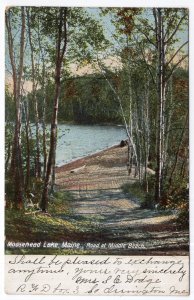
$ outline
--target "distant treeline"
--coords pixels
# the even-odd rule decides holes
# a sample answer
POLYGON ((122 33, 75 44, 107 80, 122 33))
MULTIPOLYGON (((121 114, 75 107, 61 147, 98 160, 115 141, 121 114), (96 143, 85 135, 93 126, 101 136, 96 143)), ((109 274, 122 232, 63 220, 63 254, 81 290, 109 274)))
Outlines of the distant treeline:
MULTIPOLYGON (((59 100, 58 121, 63 122, 81 124, 119 124, 123 123, 123 120, 120 109, 120 105, 113 92, 108 85, 106 80, 101 74, 93 74, 69 78, 62 82, 60 102, 59 100)), ((121 72, 120 76, 116 77, 114 73, 109 73, 109 78, 117 87, 117 88, 122 90, 122 95, 123 107, 127 109, 128 104, 127 97, 127 84, 123 78, 125 74, 121 72)), ((53 83, 48 81, 46 89, 46 122, 49 123, 52 113, 52 109, 54 93, 53 83)), ((142 86, 141 74, 137 68, 136 72, 133 71, 132 84, 136 91, 136 98, 141 92, 141 84, 142 86)), ((6 93, 6 118, 14 120, 14 104, 9 93, 6 93)), ((176 85, 184 82, 188 82, 188 72, 181 68, 174 73, 174 81, 176 85)), ((29 113, 30 121, 34 123, 35 119, 33 97, 31 93, 27 95, 29 103, 29 113)), ((42 98, 43 92, 40 88, 37 93, 40 121, 41 122, 43 108, 42 105, 42 98)), ((154 97, 154 90, 150 96, 150 98, 154 97)), ((181 90, 180 93, 176 98, 181 98, 181 90)), ((152 107, 154 115, 156 110, 152 107)))
POLYGON ((72 121, 76 123, 84 124, 105 123, 121 123, 122 119, 121 115, 119 111, 119 103, 115 98, 106 81, 102 76, 94 74, 94 75, 85 76, 68 79, 62 86, 61 100, 59 106, 59 121, 72 121))
MULTIPOLYGON (((78 77, 70 78, 63 82, 61 90, 61 95, 59 103, 58 120, 60 122, 70 122, 80 124, 107 124, 105 123, 122 124, 122 119, 119 104, 113 93, 110 89, 105 79, 98 74, 92 74, 78 77)), ((53 83, 50 81, 46 88, 46 123, 47 121, 49 124, 52 113, 53 95, 54 94, 53 83)), ((14 120, 14 110, 9 107, 15 104, 9 99, 9 95, 7 95, 6 108, 6 116, 14 120)), ((34 106, 32 94, 28 94, 29 105, 30 121, 35 122, 34 106)), ((37 91, 37 93, 40 121, 42 116, 42 91, 41 89, 37 91)))
MULTIPOLYGON (((106 81, 103 77, 98 74, 94 74, 92 75, 88 75, 66 79, 63 83, 61 89, 61 95, 59 103, 58 118, 58 122, 71 122, 81 124, 85 124, 116 123, 122 123, 122 118, 119 107, 119 104, 113 93, 108 86, 106 81)), ((46 121, 49 121, 52 113, 53 89, 52 82, 47 88, 47 94, 46 121)), ((34 121, 33 104, 32 106, 31 121, 34 121)), ((39 99, 41 104, 41 89, 40 92, 39 99)), ((40 114, 41 117, 41 111, 40 114)))

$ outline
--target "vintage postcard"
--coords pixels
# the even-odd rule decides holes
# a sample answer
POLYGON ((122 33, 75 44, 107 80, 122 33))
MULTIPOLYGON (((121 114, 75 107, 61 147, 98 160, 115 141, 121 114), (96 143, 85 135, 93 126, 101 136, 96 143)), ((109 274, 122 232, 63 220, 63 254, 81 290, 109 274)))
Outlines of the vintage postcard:
POLYGON ((70 6, 65 3, 57 6, 19 5, 5 7, 5 292, 9 294, 85 295, 130 296, 189 296, 189 11, 189 7, 134 6, 129 4, 121 7, 101 6, 92 7, 82 6, 70 6))

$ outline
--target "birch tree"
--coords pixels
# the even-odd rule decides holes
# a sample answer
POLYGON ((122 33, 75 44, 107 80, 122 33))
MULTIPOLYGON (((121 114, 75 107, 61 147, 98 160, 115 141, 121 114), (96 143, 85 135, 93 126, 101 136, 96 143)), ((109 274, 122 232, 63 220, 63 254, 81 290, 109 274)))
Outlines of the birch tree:
POLYGON ((16 208, 21 209, 23 208, 23 175, 22 168, 21 145, 21 89, 24 61, 25 34, 26 22, 25 18, 26 12, 24 6, 19 9, 13 8, 8 9, 5 14, 5 17, 7 33, 8 45, 10 62, 12 71, 13 90, 13 94, 15 105, 15 128, 12 152, 11 175, 14 181, 14 190, 15 196, 14 203, 16 208), (12 26, 12 22, 13 18, 17 18, 17 16, 21 16, 20 37, 19 36, 20 42, 19 53, 16 53, 17 46, 17 42, 14 38, 14 31, 12 26))
POLYGON ((52 183, 52 190, 55 183, 55 171, 57 136, 57 124, 58 110, 61 86, 61 81, 62 75, 65 81, 65 68, 68 62, 76 62, 81 64, 83 61, 91 59, 92 55, 92 49, 94 48, 99 51, 106 47, 106 44, 102 28, 98 23, 98 21, 94 20, 84 9, 76 8, 62 8, 57 8, 46 11, 45 22, 46 33, 55 44, 55 49, 54 51, 51 44, 49 51, 50 53, 51 62, 54 61, 55 74, 54 77, 54 91, 53 112, 51 124, 50 143, 46 174, 44 182, 41 204, 40 204, 42 211, 47 211, 48 201, 49 184, 52 183), (51 171, 52 173, 52 181, 50 181, 51 177, 51 171))
POLYGON ((31 75, 32 81, 32 98, 34 106, 35 116, 36 139, 36 148, 35 167, 35 177, 41 178, 41 168, 40 155, 41 157, 40 148, 40 137, 39 120, 39 116, 38 103, 36 94, 37 86, 36 66, 35 62, 34 47, 32 39, 32 27, 31 22, 32 24, 31 17, 31 10, 30 8, 26 8, 27 12, 27 16, 28 34, 29 43, 30 49, 31 63, 32 77, 31 75))
MULTIPOLYGON (((140 167, 142 160, 142 154, 146 148, 149 151, 150 146, 143 145, 142 142, 146 140, 146 136, 149 131, 149 126, 142 136, 141 126, 138 120, 149 122, 155 123, 154 127, 151 134, 152 138, 151 142, 155 145, 150 147, 155 151, 154 155, 156 162, 155 189, 155 202, 160 203, 162 195, 164 178, 167 172, 166 165, 169 150, 168 146, 169 132, 171 125, 171 118, 173 105, 169 100, 170 83, 173 75, 176 70, 184 61, 188 57, 187 48, 188 40, 181 41, 180 36, 180 32, 188 28, 188 13, 187 9, 159 8, 147 9, 119 8, 113 8, 104 10, 110 14, 118 34, 113 36, 117 45, 116 49, 122 49, 127 53, 124 66, 129 69, 128 78, 130 77, 131 64, 126 63, 129 61, 132 62, 131 49, 134 49, 136 54, 136 62, 138 57, 142 66, 145 65, 150 76, 153 89, 153 95, 156 95, 154 104, 156 115, 151 115, 146 109, 142 115, 141 109, 134 106, 132 110, 129 114, 133 116, 135 122, 130 125, 136 137, 134 140, 137 154, 140 167), (151 119, 157 120, 154 122, 151 119)), ((150 153, 147 153, 145 160, 145 166, 147 166, 147 159, 150 153)), ((142 107, 144 107, 144 102, 142 97, 142 107)), ((131 101, 128 97, 129 101, 129 106, 131 106, 131 101)), ((147 106, 150 100, 147 98, 147 106)), ((130 80, 127 84, 130 86, 130 80)))
POLYGON ((46 211, 48 203, 48 194, 49 182, 52 168, 55 158, 56 152, 55 154, 56 149, 57 137, 57 122, 58 108, 60 92, 61 82, 61 70, 66 49, 67 45, 67 8, 62 8, 57 12, 56 19, 56 29, 57 33, 56 38, 56 47, 55 70, 55 91, 54 98, 53 113, 51 125, 50 142, 50 146, 48 159, 47 166, 46 174, 44 182, 44 186, 42 196, 41 204, 40 204, 42 211, 46 211))
POLYGON ((178 11, 180 10, 154 8, 153 11, 155 26, 154 30, 156 35, 155 45, 157 53, 157 86, 157 101, 158 105, 157 126, 157 137, 156 158, 157 164, 156 173, 155 200, 159 203, 161 199, 164 170, 166 161, 166 155, 167 149, 165 149, 166 127, 166 115, 167 117, 166 108, 167 86, 171 77, 173 73, 180 64, 187 56, 187 54, 180 57, 178 61, 170 66, 174 59, 179 53, 183 47, 187 45, 188 41, 184 41, 172 55, 172 46, 176 40, 176 34, 181 28, 184 22, 188 17, 187 10, 178 11))

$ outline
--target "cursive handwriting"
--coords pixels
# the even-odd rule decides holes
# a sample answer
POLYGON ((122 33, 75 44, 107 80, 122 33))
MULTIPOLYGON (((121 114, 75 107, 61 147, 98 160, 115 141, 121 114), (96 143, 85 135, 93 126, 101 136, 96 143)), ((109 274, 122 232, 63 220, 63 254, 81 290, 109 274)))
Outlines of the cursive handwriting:
POLYGON ((180 257, 164 257, 134 256, 129 257, 121 256, 65 256, 51 255, 47 256, 37 255, 20 255, 12 256, 6 255, 6 288, 10 294, 45 294, 68 295, 162 295, 189 295, 189 276, 188 257, 184 256, 180 257))

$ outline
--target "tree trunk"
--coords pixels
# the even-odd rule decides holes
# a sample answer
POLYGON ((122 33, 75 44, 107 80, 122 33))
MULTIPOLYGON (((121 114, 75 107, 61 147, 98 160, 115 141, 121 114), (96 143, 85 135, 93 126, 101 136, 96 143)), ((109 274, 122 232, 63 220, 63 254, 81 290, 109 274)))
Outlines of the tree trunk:
POLYGON ((55 171, 56 165, 56 155, 57 139, 57 133, 56 131, 56 136, 55 141, 56 139, 55 145, 53 159, 52 165, 52 169, 51 184, 51 193, 53 194, 55 191, 55 186, 56 172, 55 173, 56 169, 55 171))
POLYGON ((169 179, 169 189, 171 188, 173 180, 173 176, 175 172, 177 166, 179 153, 181 147, 181 143, 182 145, 184 135, 188 120, 188 112, 185 118, 185 121, 184 126, 182 130, 180 138, 177 149, 175 156, 174 166, 173 166, 169 179))
POLYGON ((28 103, 27 101, 22 105, 24 105, 23 107, 25 119, 25 124, 26 142, 26 168, 25 185, 25 191, 27 191, 29 186, 30 180, 30 145, 29 141, 30 131, 29 126, 30 128, 29 115, 29 110, 28 103))
POLYGON ((31 57, 32 77, 32 93, 34 106, 35 112, 35 118, 36 138, 36 149, 35 168, 35 177, 40 178, 41 176, 41 172, 40 153, 40 139, 39 120, 38 103, 36 93, 36 81, 35 76, 36 76, 35 72, 34 53, 34 48, 32 43, 31 30, 30 12, 30 8, 27 8, 27 12, 28 28, 28 33, 30 48, 31 53, 31 57))
POLYGON ((43 178, 45 179, 46 174, 47 158, 47 149, 46 132, 45 116, 46 114, 46 94, 44 95, 43 104, 42 119, 43 135, 43 154, 44 158, 43 165, 43 178))
POLYGON ((42 143, 43 151, 43 168, 42 177, 44 180, 46 176, 47 158, 47 143, 46 138, 47 133, 46 126, 46 115, 47 97, 48 97, 46 87, 46 78, 48 78, 48 75, 45 69, 45 59, 41 41, 41 38, 40 29, 38 25, 38 42, 41 55, 42 65, 42 71, 40 85, 41 83, 43 94, 42 113, 42 127, 43 145, 42 143))
POLYGON ((133 140, 133 136, 131 134, 132 131, 130 127, 130 130, 129 127, 127 123, 123 107, 122 102, 122 101, 119 95, 109 80, 106 76, 104 72, 104 69, 100 63, 99 61, 98 64, 100 68, 102 71, 103 75, 109 86, 117 98, 118 102, 120 107, 121 113, 125 127, 125 128, 129 143, 131 146, 133 150, 133 154, 135 158, 136 164, 137 167, 139 163, 137 155, 136 146, 133 140))
POLYGON ((157 95, 158 108, 157 113, 158 113, 157 130, 157 136, 156 159, 156 165, 157 163, 156 171, 155 194, 155 199, 156 203, 159 203, 161 199, 162 184, 163 168, 164 160, 163 162, 164 134, 164 109, 165 93, 164 68, 164 51, 163 28, 163 23, 161 9, 157 7, 156 11, 157 19, 157 45, 158 61, 157 82, 158 86, 157 95))
POLYGON ((12 147, 11 146, 11 142, 9 142, 8 145, 6 152, 7 152, 7 156, 5 158, 5 175, 8 171, 9 166, 11 155, 12 147))
POLYGON ((60 8, 59 15, 59 22, 57 36, 56 48, 57 52, 56 54, 55 73, 55 90, 54 103, 52 120, 51 124, 50 143, 50 147, 47 165, 46 176, 45 175, 44 186, 40 206, 43 212, 47 211, 48 203, 48 192, 51 172, 52 168, 56 166, 54 165, 56 152, 57 134, 57 122, 58 108, 60 92, 61 84, 61 75, 62 61, 66 50, 67 42, 66 22, 67 12, 67 8, 60 8), (62 44, 63 41, 63 46, 62 44), (61 48, 62 45, 62 50, 61 48))
POLYGON ((143 126, 144 134, 144 166, 145 170, 144 174, 145 188, 146 193, 150 192, 149 191, 148 178, 147 169, 148 165, 148 161, 150 146, 150 135, 149 116, 149 87, 150 89, 149 83, 149 79, 148 82, 145 87, 145 93, 144 114, 144 122, 143 126))
POLYGON ((14 42, 12 34, 12 30, 10 22, 10 9, 6 14, 6 24, 8 36, 9 53, 12 70, 13 85, 13 89, 15 105, 15 128, 13 144, 12 151, 12 156, 11 173, 13 178, 14 184, 14 188, 15 198, 14 200, 16 208, 21 209, 23 208, 23 174, 22 167, 21 144, 20 140, 21 138, 21 82, 23 70, 24 56, 25 31, 25 8, 21 6, 21 17, 22 25, 21 25, 20 44, 19 63, 18 72, 15 63, 14 46, 14 42))

